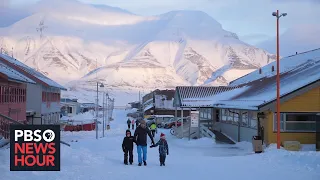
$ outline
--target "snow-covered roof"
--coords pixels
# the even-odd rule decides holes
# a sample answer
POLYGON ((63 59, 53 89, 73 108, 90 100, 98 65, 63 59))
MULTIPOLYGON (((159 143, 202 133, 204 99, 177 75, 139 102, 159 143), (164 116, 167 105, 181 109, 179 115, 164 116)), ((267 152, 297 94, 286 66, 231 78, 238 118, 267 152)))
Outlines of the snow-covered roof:
POLYGON ((150 98, 150 99, 144 102, 143 105, 146 105, 153 102, 153 98, 150 98))
POLYGON ((25 75, 27 74, 30 75, 38 80, 51 87, 53 87, 58 88, 64 90, 68 90, 62 86, 49 78, 45 76, 41 73, 32 68, 31 68, 19 61, 7 55, 3 54, 0 53, 0 60, 6 61, 11 64, 17 66, 15 67, 19 67, 19 69, 16 69, 16 70, 25 75), (21 71, 18 70, 22 69, 21 70, 21 71))
POLYGON ((153 103, 149 104, 148 106, 144 107, 144 111, 146 111, 152 108, 153 108, 153 103))
MULTIPOLYGON (((209 101, 205 104, 210 104, 216 107, 225 108, 250 109, 257 109, 275 100, 276 100, 276 76, 274 75, 270 77, 264 77, 250 82, 245 84, 241 87, 209 97, 201 98, 204 100, 209 101)), ((299 56, 302 58, 308 58, 308 61, 300 60, 304 62, 304 63, 291 69, 290 71, 284 71, 280 76, 280 96, 282 97, 298 90, 311 84, 318 83, 320 82, 320 49, 317 54, 313 57, 309 56, 299 56)), ((200 100, 198 103, 202 102, 200 100)))
MULTIPOLYGON (((296 68, 306 63, 310 60, 312 59, 316 59, 320 58, 320 48, 313 50, 286 57, 282 58, 280 61, 280 73, 284 73, 296 68)), ((251 82, 255 80, 260 79, 264 77, 271 77, 275 75, 277 71, 276 62, 277 61, 273 61, 273 62, 261 68, 261 75, 259 69, 252 72, 229 83, 231 86, 235 86, 246 83, 251 82)))
POLYGON ((209 106, 213 104, 209 102, 211 101, 204 98, 207 97, 211 96, 227 91, 237 88, 238 87, 218 86, 177 86, 176 89, 176 95, 178 95, 178 97, 176 96, 178 99, 180 106, 190 107, 209 106))
POLYGON ((17 71, 8 66, 0 61, 0 74, 2 74, 6 76, 7 76, 8 80, 11 81, 17 81, 26 83, 30 83, 35 84, 35 82, 29 78, 25 76, 17 71))
MULTIPOLYGON (((85 108, 95 108, 97 105, 94 103, 80 103, 80 107, 85 108)), ((101 107, 100 104, 99 107, 101 107)))

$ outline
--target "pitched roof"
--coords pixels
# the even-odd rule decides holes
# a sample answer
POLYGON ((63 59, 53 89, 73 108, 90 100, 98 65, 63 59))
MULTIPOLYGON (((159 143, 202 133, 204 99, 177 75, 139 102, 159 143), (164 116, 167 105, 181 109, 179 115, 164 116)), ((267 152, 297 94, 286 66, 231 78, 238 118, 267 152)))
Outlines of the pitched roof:
MULTIPOLYGON (((227 108, 250 109, 258 109, 263 106, 275 100, 276 100, 276 76, 275 75, 268 77, 263 77, 259 79, 242 84, 242 87, 239 87, 233 90, 209 97, 202 98, 210 102, 215 107, 227 108)), ((282 97, 294 92, 311 84, 320 83, 320 75, 319 71, 320 67, 320 49, 316 51, 312 51, 313 57, 309 56, 300 56, 302 62, 297 66, 293 66, 280 74, 280 96, 282 97)), ((285 61, 280 61, 280 67, 283 62, 285 61)))
POLYGON ((26 83, 30 83, 35 84, 35 82, 29 78, 25 76, 17 71, 8 66, 0 61, 0 75, 3 76, 10 81, 16 81, 26 83))
POLYGON ((22 74, 23 74, 33 80, 38 83, 40 83, 46 86, 58 88, 62 90, 68 90, 62 86, 49 78, 45 76, 41 73, 32 68, 31 68, 17 60, 7 55, 3 54, 0 53, 0 61, 8 66, 9 66, 22 74))
MULTIPOLYGON (((282 58, 280 61, 280 73, 284 73, 296 68, 308 62, 309 60, 314 59, 320 58, 320 48, 316 49, 300 53, 296 55, 292 55, 287 57, 282 58)), ((234 86, 247 83, 250 82, 266 77, 271 77, 275 75, 277 70, 276 67, 276 61, 273 61, 273 62, 261 68, 261 75, 259 71, 259 69, 252 72, 248 74, 230 82, 229 85, 234 86), (274 71, 271 70, 274 68, 274 71)))
POLYGON ((208 106, 212 105, 212 103, 208 103, 208 99, 204 98, 207 97, 222 93, 222 92, 229 91, 238 87, 218 86, 179 86, 177 87, 176 88, 176 96, 179 100, 179 102, 178 102, 180 106, 191 107, 208 106))

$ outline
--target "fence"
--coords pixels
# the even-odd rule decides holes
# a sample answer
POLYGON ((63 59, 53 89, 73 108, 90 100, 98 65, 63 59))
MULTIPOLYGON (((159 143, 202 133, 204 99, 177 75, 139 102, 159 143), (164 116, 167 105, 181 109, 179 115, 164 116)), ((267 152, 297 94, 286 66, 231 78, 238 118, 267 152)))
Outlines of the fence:
POLYGON ((7 116, 0 114, 0 135, 4 137, 2 138, 9 139, 10 135, 10 124, 25 124, 22 122, 14 120, 11 118, 7 116))

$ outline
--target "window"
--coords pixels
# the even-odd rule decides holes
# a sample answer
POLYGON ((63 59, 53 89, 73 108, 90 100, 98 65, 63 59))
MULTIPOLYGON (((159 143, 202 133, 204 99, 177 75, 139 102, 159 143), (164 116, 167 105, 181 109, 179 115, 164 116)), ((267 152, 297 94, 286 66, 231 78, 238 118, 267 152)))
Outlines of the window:
POLYGON ((220 110, 216 110, 216 122, 219 122, 221 117, 220 115, 221 113, 220 114, 221 111, 220 110))
POLYGON ((251 110, 249 113, 249 126, 252 128, 257 128, 257 112, 253 112, 251 110))
POLYGON ((242 124, 240 125, 247 127, 249 125, 248 122, 248 111, 244 112, 242 114, 242 124))
POLYGON ((210 108, 208 108, 208 119, 210 119, 211 121, 212 117, 212 109, 210 108))
POLYGON ((208 117, 208 109, 206 107, 204 110, 204 118, 207 119, 208 117))
POLYGON ((203 118, 204 116, 204 109, 202 107, 200 110, 200 117, 203 118))
POLYGON ((233 121, 233 112, 232 114, 229 110, 225 110, 227 111, 227 118, 228 122, 232 123, 233 121))
POLYGON ((0 86, 0 103, 3 103, 3 88, 4 87, 0 86))
POLYGON ((238 123, 239 119, 239 115, 240 111, 238 110, 234 110, 233 113, 234 111, 233 115, 233 119, 234 123, 238 123))
POLYGON ((226 121, 226 117, 227 119, 226 114, 226 110, 225 109, 221 109, 221 121, 226 121))
MULTIPOLYGON (((316 130, 316 117, 317 119, 316 113, 281 113, 280 115, 281 119, 280 124, 280 130, 283 132, 315 132, 316 130)), ((274 125, 273 125, 275 133, 277 130, 277 115, 278 114, 274 113, 274 125)))
POLYGON ((68 111, 68 113, 72 113, 72 107, 67 107, 68 111))

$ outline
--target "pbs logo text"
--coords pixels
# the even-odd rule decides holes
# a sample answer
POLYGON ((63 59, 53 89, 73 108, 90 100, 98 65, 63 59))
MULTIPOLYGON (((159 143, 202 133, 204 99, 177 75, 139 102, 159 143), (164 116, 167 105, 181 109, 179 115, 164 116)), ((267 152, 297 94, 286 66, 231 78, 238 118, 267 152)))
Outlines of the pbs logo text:
POLYGON ((23 138, 23 141, 26 142, 39 142, 42 140, 43 140, 48 143, 52 142, 55 138, 55 132, 50 129, 48 129, 42 132, 42 131, 38 129, 34 131, 30 130, 15 130, 15 140, 16 142, 19 141, 19 138, 23 138))

